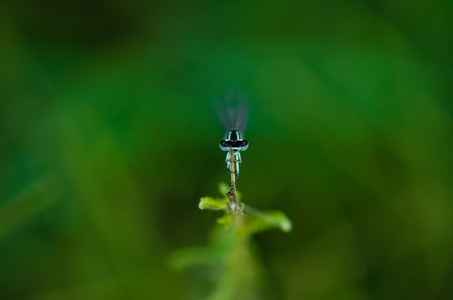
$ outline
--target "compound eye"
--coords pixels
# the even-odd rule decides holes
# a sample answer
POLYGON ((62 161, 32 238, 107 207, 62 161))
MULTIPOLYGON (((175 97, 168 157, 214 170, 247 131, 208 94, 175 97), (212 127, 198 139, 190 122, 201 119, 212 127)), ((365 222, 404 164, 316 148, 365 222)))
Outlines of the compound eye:
POLYGON ((219 143, 219 145, 220 149, 224 151, 228 151, 231 146, 231 143, 227 141, 223 140, 219 143))
POLYGON ((242 151, 247 149, 249 145, 247 141, 246 140, 242 140, 241 145, 240 143, 239 149, 242 150, 242 151))

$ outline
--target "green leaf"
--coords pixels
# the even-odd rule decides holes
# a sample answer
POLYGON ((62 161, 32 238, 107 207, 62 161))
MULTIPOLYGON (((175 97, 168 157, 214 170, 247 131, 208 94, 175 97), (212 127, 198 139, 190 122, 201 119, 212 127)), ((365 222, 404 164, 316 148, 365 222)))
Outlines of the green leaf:
POLYGON ((199 209, 204 210, 222 210, 226 211, 227 209, 227 204, 223 200, 216 198, 206 197, 204 197, 200 199, 199 205, 199 209))
POLYGON ((290 232, 292 229, 292 222, 283 212, 279 211, 274 211, 262 212, 252 208, 246 205, 245 211, 250 213, 248 222, 247 226, 247 230, 249 234, 253 234, 262 231, 273 228, 278 228, 285 232, 290 232))
POLYGON ((219 183, 219 191, 221 195, 225 197, 225 196, 228 192, 230 188, 230 186, 223 182, 219 183))
POLYGON ((220 224, 224 225, 226 227, 230 226, 231 222, 231 214, 227 213, 226 212, 223 216, 217 219, 217 223, 220 224))

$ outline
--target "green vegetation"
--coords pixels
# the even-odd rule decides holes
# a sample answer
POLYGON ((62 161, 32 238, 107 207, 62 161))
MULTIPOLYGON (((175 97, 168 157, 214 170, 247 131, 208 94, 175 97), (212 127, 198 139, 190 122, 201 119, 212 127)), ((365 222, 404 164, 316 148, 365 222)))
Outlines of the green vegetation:
POLYGON ((50 205, 60 198, 58 192, 59 188, 54 179, 47 177, 40 180, 25 190, 21 195, 10 201, 2 207, 0 207, 0 243, 5 236, 26 223, 32 221, 35 216, 46 209, 50 205))
POLYGON ((201 210, 222 210, 225 214, 216 221, 222 225, 213 230, 210 245, 206 247, 185 248, 175 251, 170 258, 170 264, 175 269, 182 269, 194 266, 206 265, 210 267, 204 272, 208 274, 215 274, 211 279, 214 286, 207 296, 202 299, 215 300, 242 299, 263 299, 262 274, 265 270, 254 254, 251 239, 254 234, 272 228, 278 228, 285 232, 291 231, 292 227, 291 221, 281 211, 263 212, 245 206, 243 216, 240 212, 234 213, 229 210, 230 199, 226 196, 229 188, 224 184, 220 184, 219 189, 224 198, 215 198, 205 197, 200 199, 199 206, 201 210))

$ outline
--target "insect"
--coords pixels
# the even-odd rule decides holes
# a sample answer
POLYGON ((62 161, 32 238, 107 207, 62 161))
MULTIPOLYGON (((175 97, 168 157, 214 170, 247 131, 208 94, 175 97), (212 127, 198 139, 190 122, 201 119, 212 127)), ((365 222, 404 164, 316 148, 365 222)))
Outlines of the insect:
POLYGON ((219 144, 221 150, 227 151, 225 162, 227 163, 227 168, 230 173, 234 173, 236 181, 237 181, 239 174, 239 165, 242 161, 240 151, 243 151, 247 149, 249 145, 248 141, 243 139, 239 131, 239 130, 231 128, 228 132, 226 139, 222 140, 219 144))
POLYGON ((240 150, 241 152, 247 149, 249 145, 248 141, 242 138, 242 135, 247 122, 247 104, 244 97, 240 94, 229 93, 224 95, 224 106, 220 112, 220 118, 224 126, 227 131, 226 138, 219 143, 220 149, 227 152, 225 161, 231 176, 230 190, 227 194, 230 200, 230 211, 243 213, 242 212, 244 206, 241 202, 240 204, 237 196, 236 187, 240 169, 239 165, 242 161, 240 150))

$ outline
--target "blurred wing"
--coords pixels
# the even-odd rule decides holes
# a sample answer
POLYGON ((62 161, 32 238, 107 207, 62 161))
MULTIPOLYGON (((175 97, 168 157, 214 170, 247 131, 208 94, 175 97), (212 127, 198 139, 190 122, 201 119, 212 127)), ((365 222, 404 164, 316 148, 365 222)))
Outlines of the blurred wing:
POLYGON ((241 93, 229 91, 222 94, 221 98, 217 102, 216 106, 218 117, 224 128, 227 131, 231 129, 236 129, 242 134, 246 127, 248 119, 248 108, 249 104, 245 96, 241 93))

